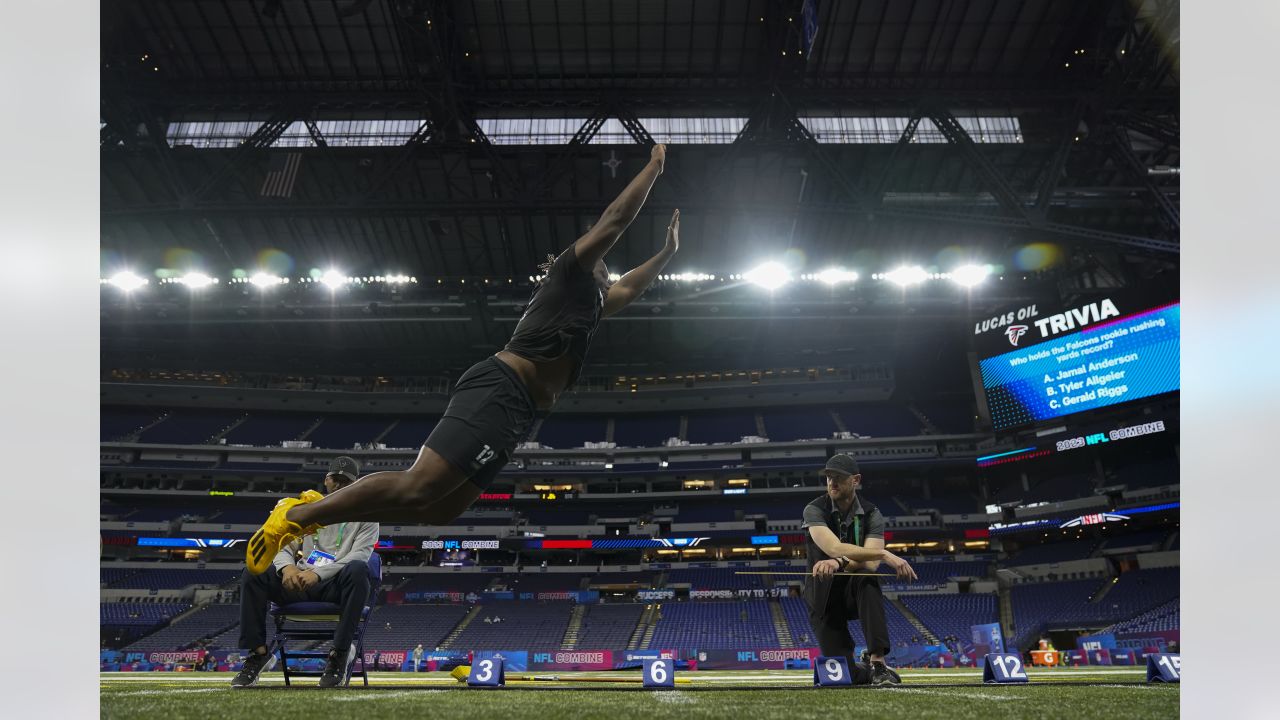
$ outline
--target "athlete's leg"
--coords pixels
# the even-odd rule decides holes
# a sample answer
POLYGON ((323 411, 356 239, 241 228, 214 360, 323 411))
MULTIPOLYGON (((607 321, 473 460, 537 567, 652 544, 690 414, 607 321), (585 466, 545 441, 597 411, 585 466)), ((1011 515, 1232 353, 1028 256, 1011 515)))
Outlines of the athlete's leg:
POLYGON ((348 521, 378 522, 391 524, 412 525, 446 525, 451 523, 477 499, 483 490, 472 482, 464 482, 450 493, 432 502, 423 508, 410 510, 408 509, 393 511, 388 516, 388 511, 360 511, 348 521))
POLYGON ((381 472, 370 474, 314 503, 300 504, 290 509, 286 516, 288 520, 303 526, 358 520, 386 522, 400 522, 409 517, 416 517, 433 503, 450 494, 468 480, 465 472, 451 464, 435 451, 423 445, 415 462, 408 470, 381 472))

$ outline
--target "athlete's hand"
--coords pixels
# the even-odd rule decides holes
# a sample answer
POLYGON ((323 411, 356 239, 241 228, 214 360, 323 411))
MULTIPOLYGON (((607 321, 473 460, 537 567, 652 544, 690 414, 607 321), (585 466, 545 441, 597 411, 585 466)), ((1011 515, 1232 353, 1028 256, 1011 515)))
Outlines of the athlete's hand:
POLYGON ((915 572, 908 562, 901 558, 886 550, 883 561, 894 570, 899 580, 910 582, 917 580, 918 578, 915 572))
POLYGON ((831 559, 825 559, 815 563, 812 573, 816 578, 823 579, 828 579, 832 577, 834 573, 839 570, 840 564, 837 560, 831 559))
POLYGON ((660 173, 663 170, 665 165, 666 151, 666 144, 655 144, 651 150, 651 162, 656 162, 660 173))
POLYGON ((673 253, 679 250, 679 232, 680 212, 677 208, 673 214, 671 221, 667 229, 666 240, 666 248, 673 253))

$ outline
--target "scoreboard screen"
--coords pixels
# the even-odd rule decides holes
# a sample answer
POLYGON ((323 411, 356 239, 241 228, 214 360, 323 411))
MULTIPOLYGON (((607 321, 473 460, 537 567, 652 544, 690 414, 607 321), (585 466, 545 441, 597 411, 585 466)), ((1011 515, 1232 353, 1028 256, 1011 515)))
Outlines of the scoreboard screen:
POLYGON ((975 325, 975 335, 983 335, 987 354, 980 343, 977 358, 981 387, 994 430, 1006 429, 1175 391, 1180 389, 1180 304, 1176 302, 1125 312, 1133 303, 1107 298, 1054 314, 1040 316, 1035 305, 975 325), (993 355, 989 349, 1013 348, 993 355))

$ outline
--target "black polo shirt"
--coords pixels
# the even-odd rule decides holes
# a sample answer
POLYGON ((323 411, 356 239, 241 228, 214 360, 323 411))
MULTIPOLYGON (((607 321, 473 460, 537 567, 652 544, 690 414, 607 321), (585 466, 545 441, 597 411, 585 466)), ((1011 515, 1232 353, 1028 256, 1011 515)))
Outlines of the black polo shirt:
POLYGON ((841 513, 827 494, 813 500, 805 507, 802 517, 802 528, 807 529, 813 526, 825 526, 830 528, 842 542, 856 545, 863 546, 867 538, 884 538, 884 518, 877 508, 868 502, 866 508, 855 492, 853 505, 848 513, 841 513))
MULTIPOLYGON (((879 510, 871 503, 863 500, 855 493, 855 502, 848 513, 841 512, 826 492, 805 506, 802 517, 802 529, 807 529, 814 526, 824 526, 831 530, 841 542, 865 547, 866 540, 870 538, 883 538, 885 521, 879 510)), ((810 574, 805 579, 803 594, 811 609, 821 613, 827 602, 834 580, 848 581, 846 577, 819 580, 812 575, 813 566, 819 561, 828 558, 806 531, 807 566, 810 574)))

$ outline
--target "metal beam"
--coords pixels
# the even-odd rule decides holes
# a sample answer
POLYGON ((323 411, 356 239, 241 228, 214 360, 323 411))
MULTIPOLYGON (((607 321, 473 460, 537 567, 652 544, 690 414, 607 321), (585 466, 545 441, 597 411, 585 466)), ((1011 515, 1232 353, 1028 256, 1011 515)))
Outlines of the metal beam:
POLYGON ((1179 232, 1180 224, 1179 210, 1151 178, 1144 163, 1139 159, 1132 149, 1127 131, 1114 126, 1108 129, 1111 153, 1119 165, 1127 171, 1133 181, 1140 183, 1146 189, 1146 195, 1151 201, 1157 217, 1166 228, 1175 235, 1179 232))
POLYGON ((435 132, 436 126, 429 120, 425 120, 408 140, 388 165, 371 180, 368 187, 355 198, 355 202, 364 203, 399 171, 408 161, 412 159, 423 146, 430 142, 435 132))
POLYGON ((1032 217, 1004 176, 985 156, 950 111, 935 108, 929 111, 929 117, 951 144, 957 146, 968 161, 989 182, 989 189, 1006 211, 1030 221, 1032 217))
POLYGON ((294 119, 299 113, 291 109, 277 111, 272 118, 263 124, 233 152, 231 158, 208 177, 192 192, 185 198, 190 202, 196 202, 216 187, 227 177, 235 172, 251 158, 258 156, 259 152, 270 147, 294 121, 294 119))
POLYGON ((881 207, 887 184, 902 149, 913 141, 916 132, 921 118, 919 114, 913 113, 910 119, 892 150, 886 164, 869 194, 868 205, 872 207, 881 207))
POLYGON ((1064 169, 1068 157, 1075 142, 1075 135, 1085 106, 1078 104, 1069 116, 1062 129, 1057 147, 1047 166, 1038 186, 1034 212, 1041 219, 1047 218, 1048 208, 1064 169))
POLYGON ((1177 147, 1180 142, 1180 128, 1176 121, 1168 121, 1146 113, 1130 112, 1120 112, 1112 115, 1111 120, 1117 124, 1143 134, 1165 144, 1177 147))
MULTIPOLYGON (((598 211, 600 203, 597 199, 577 200, 527 201, 495 198, 475 200, 422 200, 367 203, 359 206, 336 207, 326 203, 302 203, 279 207, 261 203, 202 204, 194 209, 170 204, 102 210, 103 220, 132 220, 146 218, 171 218, 273 216, 328 216, 339 214, 416 217, 456 213, 481 214, 485 215, 521 212, 536 214, 567 214, 598 211)), ((1027 219, 1005 216, 971 214, 916 207, 889 207, 876 210, 875 215, 950 226, 955 224, 1037 232, 1060 237, 1113 243, 1146 250, 1177 253, 1181 250, 1178 244, 1161 240, 1059 223, 1033 223, 1027 219)), ((689 212, 721 212, 748 215, 762 213, 775 215, 796 212, 797 204, 788 202, 756 203, 720 202, 694 196, 680 199, 680 208, 689 212)), ((838 203, 804 203, 798 208, 808 215, 830 215, 866 218, 867 210, 851 202, 838 203)), ((651 200, 645 208, 650 212, 665 212, 674 207, 651 200)))
POLYGON ((574 161, 580 152, 597 134, 610 115, 608 106, 602 103, 595 111, 578 129, 562 151, 557 154, 548 165, 547 169, 537 180, 530 193, 534 197, 544 197, 550 193, 557 182, 572 169, 574 161))

